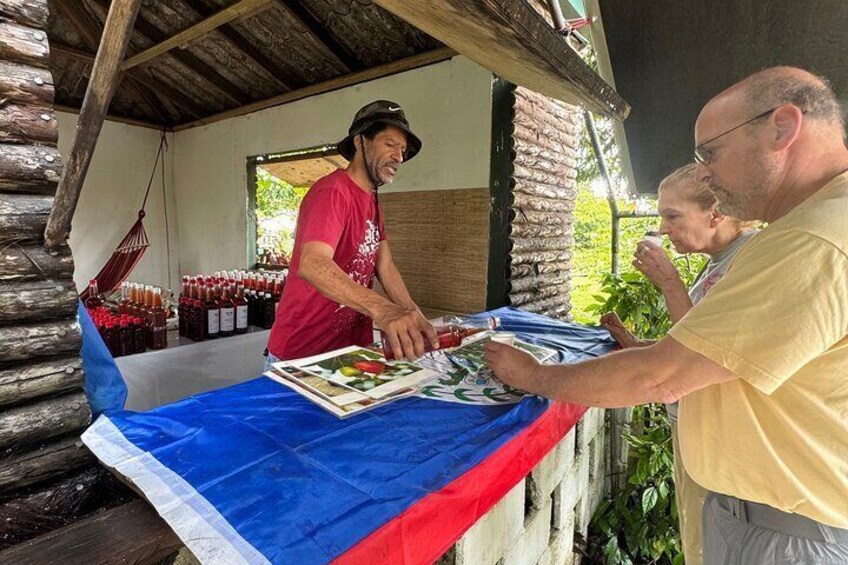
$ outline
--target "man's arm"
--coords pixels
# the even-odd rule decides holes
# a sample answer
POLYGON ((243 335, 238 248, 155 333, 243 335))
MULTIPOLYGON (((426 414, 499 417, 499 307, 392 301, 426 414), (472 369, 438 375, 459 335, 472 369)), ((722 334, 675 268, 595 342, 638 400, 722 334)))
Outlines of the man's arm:
POLYGON ((613 408, 656 402, 671 403, 696 390, 738 378, 732 372, 704 356, 685 347, 669 336, 648 347, 629 349, 572 365, 541 365, 529 354, 503 344, 489 343, 486 347, 486 362, 500 380, 513 387, 554 399, 583 405, 613 408))
POLYGON ((370 289, 358 284, 345 274, 333 260, 333 248, 326 243, 315 241, 304 244, 301 251, 299 267, 297 275, 313 286, 325 297, 356 310, 374 319, 387 335, 394 351, 402 352, 409 359, 419 357, 424 354, 424 343, 421 332, 429 336, 433 346, 438 346, 438 339, 432 327, 423 317, 417 308, 391 302, 370 289))

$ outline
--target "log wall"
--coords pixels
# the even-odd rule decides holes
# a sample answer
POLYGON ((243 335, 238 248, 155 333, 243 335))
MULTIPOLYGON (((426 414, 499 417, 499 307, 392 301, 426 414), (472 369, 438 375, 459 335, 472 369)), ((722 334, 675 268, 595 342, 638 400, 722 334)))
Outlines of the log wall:
POLYGON ((512 135, 511 199, 508 286, 510 304, 520 308, 570 320, 570 289, 573 241, 572 228, 576 191, 576 153, 580 115, 576 108, 518 86, 514 91, 512 135))
POLYGON ((0 0, 0 514, 7 512, 11 518, 3 521, 0 549, 66 524, 74 515, 76 503, 63 506, 55 504, 64 489, 70 494, 78 490, 80 473, 94 473, 92 457, 77 438, 92 417, 83 390, 83 373, 79 352, 82 337, 76 317, 77 292, 73 280, 73 260, 67 245, 51 251, 44 250, 44 231, 63 166, 57 146, 58 130, 53 104, 54 86, 48 66, 50 52, 47 35, 48 0, 0 0))

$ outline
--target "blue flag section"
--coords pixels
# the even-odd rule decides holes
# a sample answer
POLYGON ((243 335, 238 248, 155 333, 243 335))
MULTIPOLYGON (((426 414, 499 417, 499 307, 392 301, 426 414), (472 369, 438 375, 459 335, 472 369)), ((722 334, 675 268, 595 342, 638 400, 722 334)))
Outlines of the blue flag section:
MULTIPOLYGON (((205 563, 324 563, 344 557, 346 552, 367 542, 400 516, 415 513, 426 524, 427 512, 438 494, 485 468, 499 489, 509 487, 502 475, 508 471, 525 474, 564 434, 584 410, 531 397, 511 406, 464 405, 410 397, 342 421, 285 387, 265 377, 193 397, 143 413, 112 412, 100 417, 82 438, 102 462, 133 482, 198 558, 205 563), (523 451, 537 453, 516 464, 516 441, 523 451), (556 420, 565 411, 573 421, 556 420)), ((567 363, 607 353, 614 343, 605 330, 568 324, 512 309, 501 309, 486 314, 499 316, 505 329, 516 332, 521 339, 555 348, 567 363)), ((429 547, 448 547, 468 526, 440 527, 439 539, 428 539, 429 547)), ((462 493, 452 493, 451 502, 462 506, 462 493)), ((422 550, 419 561, 433 560, 422 550)))
POLYGON ((82 333, 82 341, 81 356, 85 373, 84 388, 94 418, 106 411, 120 410, 124 408, 128 392, 127 387, 115 362, 81 300, 78 304, 78 317, 82 333))

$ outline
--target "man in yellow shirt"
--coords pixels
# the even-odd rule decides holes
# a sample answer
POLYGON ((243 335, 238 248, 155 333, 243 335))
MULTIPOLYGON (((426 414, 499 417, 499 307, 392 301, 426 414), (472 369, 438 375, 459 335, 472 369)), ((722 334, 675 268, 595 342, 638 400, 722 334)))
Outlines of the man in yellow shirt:
POLYGON ((659 343, 570 366, 541 366, 525 353, 495 343, 487 347, 487 361, 499 378, 512 386, 553 398, 592 406, 614 407, 680 400, 679 431, 683 464, 694 480, 710 491, 703 510, 704 554, 705 564, 848 563, 848 172, 848 156, 841 113, 835 95, 825 81, 801 69, 778 67, 759 72, 724 91, 704 106, 695 125, 697 174, 716 192, 722 212, 746 220, 766 220, 770 225, 746 244, 720 282, 659 343))

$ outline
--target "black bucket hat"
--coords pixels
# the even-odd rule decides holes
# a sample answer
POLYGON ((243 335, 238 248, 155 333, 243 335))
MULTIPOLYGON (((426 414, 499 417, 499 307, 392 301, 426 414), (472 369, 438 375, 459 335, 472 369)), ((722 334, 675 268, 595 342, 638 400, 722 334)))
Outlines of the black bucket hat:
POLYGON ((360 109, 355 115, 347 136, 336 145, 339 153, 349 161, 353 159, 355 152, 354 138, 376 123, 382 123, 396 127, 405 132, 407 139, 407 146, 404 156, 404 161, 409 161, 420 151, 422 144, 420 140, 411 130, 409 123, 401 106, 393 102, 384 100, 379 100, 370 103, 360 109))

